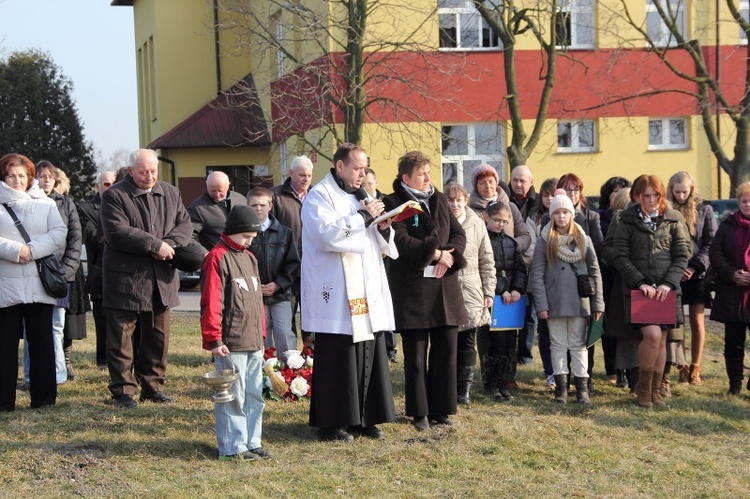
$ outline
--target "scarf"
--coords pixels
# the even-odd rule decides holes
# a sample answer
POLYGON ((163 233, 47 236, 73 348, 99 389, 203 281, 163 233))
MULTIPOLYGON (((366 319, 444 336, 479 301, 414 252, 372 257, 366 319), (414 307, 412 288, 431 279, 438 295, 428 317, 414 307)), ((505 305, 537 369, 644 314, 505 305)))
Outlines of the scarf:
POLYGON ((570 245, 574 240, 569 234, 560 234, 558 237, 558 259, 567 263, 575 263, 582 260, 583 256, 580 249, 576 246, 574 250, 571 250, 570 245))
MULTIPOLYGON (((737 229, 735 235, 735 253, 738 266, 745 270, 750 270, 750 219, 745 218, 738 209, 733 216, 737 224, 737 229)), ((742 310, 746 310, 750 299, 750 287, 742 287, 742 310)))
POLYGON ((658 222, 658 218, 660 215, 659 210, 651 214, 647 214, 643 213, 639 206, 639 215, 642 220, 651 231, 655 231, 658 222))
POLYGON ((401 180, 401 185, 404 189, 406 193, 412 197, 415 200, 423 207, 423 211, 429 215, 431 214, 429 206, 429 202, 430 198, 434 195, 435 191, 435 187, 431 183, 428 191, 421 191, 410 187, 401 180))

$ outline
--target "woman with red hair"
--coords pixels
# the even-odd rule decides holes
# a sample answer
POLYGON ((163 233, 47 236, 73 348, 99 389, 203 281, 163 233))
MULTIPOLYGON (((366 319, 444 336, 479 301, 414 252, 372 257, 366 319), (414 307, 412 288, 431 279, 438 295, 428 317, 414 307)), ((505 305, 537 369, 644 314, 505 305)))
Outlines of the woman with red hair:
MULTIPOLYGON (((677 291, 678 297, 675 323, 682 323, 681 288, 681 281, 688 263, 689 250, 684 219, 678 211, 667 208, 664 183, 655 175, 641 175, 635 181, 631 189, 632 205, 621 212, 614 236, 612 250, 613 266, 622 275, 626 322, 630 322, 630 291, 640 292, 650 299, 664 301, 670 291, 677 291)), ((666 355, 667 331, 677 324, 637 324, 643 336, 638 348, 639 373, 636 391, 639 406, 647 408, 666 405, 660 394, 666 355)))

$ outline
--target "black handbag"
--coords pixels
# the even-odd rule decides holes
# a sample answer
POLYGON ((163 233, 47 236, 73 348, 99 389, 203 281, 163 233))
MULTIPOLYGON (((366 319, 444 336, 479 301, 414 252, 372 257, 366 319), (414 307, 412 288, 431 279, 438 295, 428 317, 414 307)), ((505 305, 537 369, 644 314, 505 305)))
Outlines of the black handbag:
MULTIPOLYGON (((50 255, 36 260, 35 261, 39 275, 44 288, 49 295, 55 298, 65 298, 68 294, 68 284, 62 264, 56 252, 50 255)), ((22 236, 27 244, 30 242, 30 237, 13 210, 7 204, 3 204, 11 217, 22 236)))
POLYGON ((569 263, 571 269, 576 277, 578 293, 580 297, 593 297, 595 294, 595 283, 593 278, 586 274, 583 275, 579 274, 572 263, 569 263))

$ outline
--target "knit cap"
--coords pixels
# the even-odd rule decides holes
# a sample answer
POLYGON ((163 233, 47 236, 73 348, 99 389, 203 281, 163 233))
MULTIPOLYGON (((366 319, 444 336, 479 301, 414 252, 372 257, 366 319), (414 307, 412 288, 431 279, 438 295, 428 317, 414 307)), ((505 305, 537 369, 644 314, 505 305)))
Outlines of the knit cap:
POLYGON ((236 205, 230 212, 226 221, 224 232, 227 235, 249 232, 261 232, 261 224, 255 212, 250 207, 242 205, 236 205))
POLYGON ((551 216, 554 212, 560 209, 564 209, 569 211, 573 215, 575 215, 575 210, 571 200, 566 194, 565 189, 557 189, 554 193, 554 197, 550 204, 549 212, 551 216))
POLYGON ((476 192, 477 187, 477 183, 480 176, 489 172, 495 177, 497 183, 499 183, 499 176, 496 169, 492 166, 485 163, 483 163, 478 166, 474 168, 471 174, 471 180, 473 188, 476 192))

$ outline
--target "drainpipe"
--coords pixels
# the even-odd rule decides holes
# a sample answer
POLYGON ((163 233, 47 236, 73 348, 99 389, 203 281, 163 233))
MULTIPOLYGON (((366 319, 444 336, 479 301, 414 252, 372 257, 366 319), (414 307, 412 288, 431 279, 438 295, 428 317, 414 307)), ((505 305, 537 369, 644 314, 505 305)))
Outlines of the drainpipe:
POLYGON ((214 33, 215 58, 216 74, 217 96, 221 94, 222 88, 221 76, 220 55, 219 28, 219 21, 218 0, 213 0, 213 11, 214 33))
POLYGON ((157 156, 157 159, 170 165, 170 184, 176 187, 176 168, 175 163, 174 161, 167 158, 161 156, 157 156))

